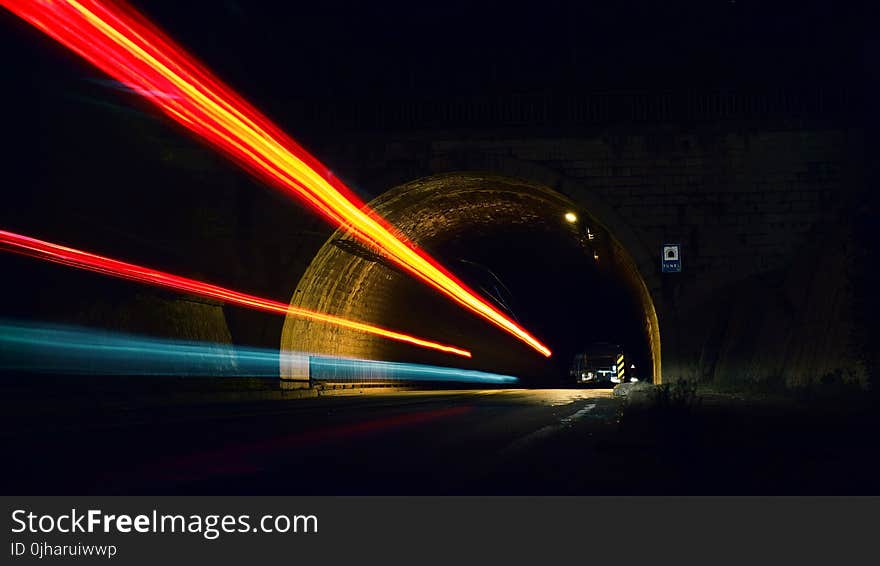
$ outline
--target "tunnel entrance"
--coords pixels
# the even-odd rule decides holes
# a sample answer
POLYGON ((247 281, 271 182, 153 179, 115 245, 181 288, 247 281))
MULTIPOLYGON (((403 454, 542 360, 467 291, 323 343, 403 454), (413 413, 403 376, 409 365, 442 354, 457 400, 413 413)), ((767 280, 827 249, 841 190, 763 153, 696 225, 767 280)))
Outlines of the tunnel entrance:
MULTIPOLYGON (((548 345, 555 354, 548 360, 512 337, 462 309, 401 271, 377 252, 342 231, 335 232, 317 254, 293 293, 290 304, 376 324, 468 348, 474 357, 467 360, 383 340, 349 330, 291 317, 284 321, 281 348, 327 355, 454 366, 515 375, 527 386, 574 386, 571 370, 575 357, 597 342, 621 344, 642 380, 660 381, 660 349, 657 319, 650 294, 630 255, 596 217, 559 192, 521 180, 485 174, 455 173, 424 178, 392 189, 371 202, 370 206, 474 289, 548 345)), ((282 378, 293 379, 303 376, 303 367, 281 367, 282 378)))

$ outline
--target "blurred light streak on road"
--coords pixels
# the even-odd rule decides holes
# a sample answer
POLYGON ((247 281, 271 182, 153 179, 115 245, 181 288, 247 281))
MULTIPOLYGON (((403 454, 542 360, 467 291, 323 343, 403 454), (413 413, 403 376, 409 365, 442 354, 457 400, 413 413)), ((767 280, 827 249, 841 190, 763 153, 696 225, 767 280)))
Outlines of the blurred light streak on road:
POLYGON ((0 320, 0 370, 18 370, 65 374, 120 375, 169 375, 178 376, 237 377, 242 376, 277 377, 280 363, 295 361, 309 365, 311 379, 318 381, 392 381, 447 382, 492 385, 511 385, 519 382, 516 377, 472 370, 430 365, 336 357, 318 354, 233 345, 226 343, 158 338, 78 326, 13 320, 0 320))
POLYGON ((347 328, 418 346, 470 358, 472 353, 464 349, 442 344, 364 323, 296 307, 283 303, 243 293, 200 281, 113 259, 6 231, 0 230, 0 249, 89 271, 209 298, 218 299, 228 303, 263 311, 303 318, 347 328))

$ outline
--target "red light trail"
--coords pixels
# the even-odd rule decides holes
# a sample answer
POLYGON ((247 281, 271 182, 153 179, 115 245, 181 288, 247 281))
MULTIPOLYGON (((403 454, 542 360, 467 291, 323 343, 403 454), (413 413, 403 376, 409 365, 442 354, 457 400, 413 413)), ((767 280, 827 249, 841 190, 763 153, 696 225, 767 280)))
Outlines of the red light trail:
POLYGON ((364 323, 304 309, 187 278, 44 241, 6 231, 0 230, 0 249, 115 277, 189 293, 199 296, 217 299, 244 307, 280 314, 294 316, 347 328, 422 347, 470 358, 472 353, 463 349, 434 342, 364 323))
POLYGON ((233 159, 253 174, 276 188, 294 194, 324 216, 370 245, 375 245, 405 270, 438 290, 459 304, 489 321, 548 357, 551 351, 533 336, 469 288, 362 202, 323 165, 245 101, 134 9, 122 3, 90 0, 0 0, 8 9, 78 54, 155 105, 168 116, 233 159))

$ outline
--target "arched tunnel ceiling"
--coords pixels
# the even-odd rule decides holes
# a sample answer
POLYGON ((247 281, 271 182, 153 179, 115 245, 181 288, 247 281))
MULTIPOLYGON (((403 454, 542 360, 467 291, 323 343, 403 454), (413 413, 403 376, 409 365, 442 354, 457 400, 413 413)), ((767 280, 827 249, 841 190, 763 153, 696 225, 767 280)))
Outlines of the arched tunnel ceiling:
MULTIPOLYGON (((441 263, 540 337, 548 339, 555 354, 551 363, 513 338, 459 308, 398 269, 380 255, 341 230, 334 233, 316 255, 293 293, 290 304, 380 325, 471 349, 475 358, 466 360, 391 342, 357 332, 290 317, 284 321, 281 349, 369 359, 397 360, 469 367, 547 381, 563 374, 572 354, 591 340, 611 339, 625 343, 656 381, 659 376, 659 342, 653 305, 642 279, 625 250, 603 229, 601 223, 565 196, 553 190, 521 180, 479 173, 455 173, 424 178, 393 188, 372 201, 369 206, 396 226, 404 235, 439 259, 441 263), (576 223, 565 222, 564 215, 573 211, 579 216, 576 223)), ((283 378, 301 378, 301 367, 281 367, 283 378)))

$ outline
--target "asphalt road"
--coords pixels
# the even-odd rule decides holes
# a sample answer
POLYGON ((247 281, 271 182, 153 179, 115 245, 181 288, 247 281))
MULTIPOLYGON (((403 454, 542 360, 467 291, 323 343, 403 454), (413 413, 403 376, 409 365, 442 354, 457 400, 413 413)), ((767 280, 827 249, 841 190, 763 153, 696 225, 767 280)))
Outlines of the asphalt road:
POLYGON ((38 417, 6 419, 0 437, 4 443, 6 486, 16 493, 97 493, 340 494, 457 494, 602 492, 620 471, 614 469, 619 460, 602 455, 602 439, 614 433, 617 404, 608 390, 489 390, 410 392, 237 403, 185 404, 157 406, 45 411, 38 417))
POLYGON ((647 410, 626 409, 604 389, 426 391, 335 396, 281 400, 205 402, 206 396, 194 390, 182 396, 170 392, 204 382, 168 381, 166 391, 158 391, 148 383, 114 380, 117 390, 69 380, 20 380, 0 394, 0 474, 5 494, 53 494, 523 495, 584 494, 612 495, 873 494, 880 492, 880 462, 873 448, 880 425, 880 414, 871 400, 824 398, 767 402, 705 396, 691 406, 660 405, 647 410))

